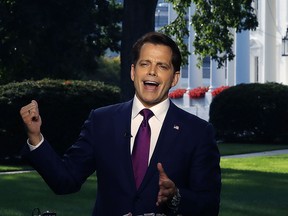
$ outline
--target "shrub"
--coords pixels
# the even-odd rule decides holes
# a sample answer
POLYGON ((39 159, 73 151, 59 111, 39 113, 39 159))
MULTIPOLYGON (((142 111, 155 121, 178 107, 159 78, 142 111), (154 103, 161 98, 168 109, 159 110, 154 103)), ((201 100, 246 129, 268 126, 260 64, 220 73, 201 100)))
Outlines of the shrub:
POLYGON ((221 86, 215 89, 211 92, 212 96, 214 97, 219 94, 224 90, 229 88, 229 86, 221 86))
POLYGON ((171 92, 170 92, 168 96, 170 96, 168 97, 174 99, 181 98, 182 98, 184 94, 186 91, 186 89, 185 89, 179 88, 181 89, 177 89, 171 92))
POLYGON ((254 83, 252 84, 241 84, 227 89, 214 97, 210 106, 210 121, 216 129, 217 139, 226 141, 243 142, 288 142, 288 86, 282 85, 283 84, 272 83, 260 84, 254 83))
MULTIPOLYGON (((203 98, 205 97, 205 93, 209 90, 209 87, 195 87, 197 88, 192 88, 194 89, 189 90, 188 94, 190 98, 203 98)), ((178 88, 180 89, 177 89, 169 93, 169 98, 175 99, 178 98, 182 98, 184 94, 187 90, 182 88, 178 88)))
POLYGON ((120 101, 120 91, 117 87, 106 85, 101 82, 91 81, 61 80, 53 80, 45 79, 38 81, 27 81, 16 83, 11 83, 0 86, 0 111, 1 115, 0 122, 0 156, 14 155, 18 153, 26 140, 26 136, 21 118, 19 112, 21 107, 27 104, 33 99, 37 100, 39 107, 41 117, 43 122, 42 127, 42 131, 45 137, 58 152, 62 154, 65 149, 73 143, 78 136, 81 127, 85 120, 88 116, 91 109, 115 103, 120 101))
POLYGON ((209 87, 196 87, 198 88, 191 89, 189 92, 189 97, 191 98, 195 98, 193 99, 198 98, 203 98, 205 97, 205 93, 209 90, 209 87))
POLYGON ((119 86, 120 84, 120 57, 118 56, 116 57, 101 57, 97 59, 97 62, 98 66, 96 70, 93 74, 87 74, 84 76, 83 74, 83 79, 88 80, 86 79, 98 80, 111 85, 115 85, 119 86))

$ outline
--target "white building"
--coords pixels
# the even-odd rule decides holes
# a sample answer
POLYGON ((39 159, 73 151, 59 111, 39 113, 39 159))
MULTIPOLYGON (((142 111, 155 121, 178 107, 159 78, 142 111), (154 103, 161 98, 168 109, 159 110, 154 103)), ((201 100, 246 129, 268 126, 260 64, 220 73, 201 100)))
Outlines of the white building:
MULTIPOLYGON (((248 31, 239 33, 235 33, 234 44, 233 50, 234 48, 235 57, 233 61, 227 62, 226 68, 217 69, 217 62, 210 62, 210 74, 209 85, 211 89, 224 85, 228 85, 231 86, 242 83, 252 83, 257 82, 261 83, 270 82, 276 82, 288 85, 288 56, 282 56, 282 39, 286 36, 288 24, 288 1, 280 0, 254 0, 253 5, 258 19, 259 25, 255 31, 248 31)), ((200 86, 207 85, 207 80, 203 79, 203 72, 195 66, 196 57, 192 55, 189 58, 189 72, 187 80, 183 79, 181 83, 182 88, 185 86, 189 89, 200 86)), ((193 34, 193 28, 190 29, 192 36, 193 34)), ((190 9, 193 13, 193 4, 190 9)), ((190 41, 194 41, 191 35, 190 41)), ((189 50, 193 50, 192 45, 189 50)))
POLYGON ((255 0, 254 6, 258 18, 259 26, 255 32, 250 32, 250 38, 249 42, 250 54, 249 52, 250 60, 250 73, 249 82, 257 82, 264 83, 268 81, 271 82, 277 82, 282 83, 288 85, 288 69, 287 65, 288 61, 288 56, 282 56, 282 38, 286 35, 288 24, 288 1, 278 0, 255 0))
MULTIPOLYGON (((200 69, 196 67, 196 57, 192 55, 189 58, 188 73, 181 78, 179 85, 175 88, 185 88, 190 89, 201 86, 208 86, 212 90, 218 87, 227 85, 232 86, 242 83, 255 83, 276 82, 288 85, 288 56, 283 56, 283 44, 282 40, 288 33, 288 1, 284 0, 254 0, 253 3, 258 20, 259 25, 255 31, 248 31, 239 33, 235 33, 234 44, 233 48, 235 56, 234 60, 227 62, 225 68, 217 69, 217 63, 212 60, 208 66, 210 70, 210 76, 206 79, 203 72, 205 68, 200 69)), ((190 53, 194 49, 190 42, 193 41, 193 29, 191 26, 189 43, 190 53)), ((169 5, 168 17, 175 17, 175 13, 169 5)), ((203 118, 208 119, 207 108, 210 104, 211 100, 208 99, 206 106, 206 114, 204 114, 203 118)), ((195 7, 192 5, 189 10, 189 14, 193 14, 195 7)), ((190 105, 185 103, 185 97, 183 107, 188 109, 190 105)), ((286 55, 288 51, 286 47, 286 55)))

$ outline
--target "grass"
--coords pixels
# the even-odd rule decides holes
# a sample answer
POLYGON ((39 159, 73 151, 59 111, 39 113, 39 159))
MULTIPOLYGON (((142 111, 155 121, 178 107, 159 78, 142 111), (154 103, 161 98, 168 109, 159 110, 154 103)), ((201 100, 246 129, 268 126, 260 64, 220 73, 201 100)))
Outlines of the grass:
POLYGON ((19 171, 26 170, 30 169, 28 170, 33 169, 29 166, 25 166, 9 165, 0 165, 0 172, 15 171, 19 171))
POLYGON ((221 159, 222 179, 222 187, 220 216, 268 216, 288 216, 288 186, 288 155, 280 155, 276 156, 271 156, 247 158, 237 158, 221 159))
POLYGON ((286 144, 246 144, 228 143, 221 143, 217 146, 219 146, 219 149, 222 156, 227 155, 243 154, 247 153, 251 153, 267 151, 278 150, 284 149, 288 149, 288 145, 286 144))
POLYGON ((31 215, 32 210, 35 208, 39 208, 43 214, 43 212, 49 210, 50 212, 54 211, 58 214, 56 215, 67 216, 91 215, 93 209, 95 198, 96 186, 95 182, 96 180, 95 176, 91 176, 83 186, 80 192, 68 195, 56 195, 50 190, 46 184, 36 172, 29 173, 6 175, 0 175, 0 184, 1 192, 0 201, 1 205, 0 212, 0 216, 24 216, 31 215))
MULTIPOLYGON (((288 161, 288 155, 279 155, 277 156, 272 156, 245 158, 221 158, 222 180, 222 186, 220 216, 275 216, 288 216, 288 161)), ((83 186, 80 192, 75 194, 60 196, 54 194, 36 172, 13 175, 0 175, 0 187, 1 192, 0 201, 1 205, 0 212, 0 216, 22 216, 31 215, 32 210, 37 207, 43 211, 46 210, 55 211, 57 215, 68 216, 91 215, 95 199, 96 187, 95 180, 95 176, 91 176, 83 186)), ((255 152, 279 149, 287 149, 288 145, 258 145, 222 144, 219 144, 221 155, 255 152)), ((6 170, 25 169, 28 167, 20 167, 0 166, 0 171, 6 170)))

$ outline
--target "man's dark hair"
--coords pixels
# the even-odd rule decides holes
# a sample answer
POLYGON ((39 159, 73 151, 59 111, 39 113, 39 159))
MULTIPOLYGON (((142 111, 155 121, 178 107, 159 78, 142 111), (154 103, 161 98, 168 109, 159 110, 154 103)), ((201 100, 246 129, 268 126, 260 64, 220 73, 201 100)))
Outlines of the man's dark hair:
POLYGON ((179 71, 180 71, 181 63, 182 60, 180 51, 177 45, 171 38, 166 35, 162 33, 156 32, 149 32, 136 41, 137 42, 133 45, 132 52, 132 61, 135 66, 139 58, 141 49, 144 44, 147 43, 151 43, 155 45, 164 45, 170 47, 172 51, 172 62, 174 70, 174 72, 179 71))

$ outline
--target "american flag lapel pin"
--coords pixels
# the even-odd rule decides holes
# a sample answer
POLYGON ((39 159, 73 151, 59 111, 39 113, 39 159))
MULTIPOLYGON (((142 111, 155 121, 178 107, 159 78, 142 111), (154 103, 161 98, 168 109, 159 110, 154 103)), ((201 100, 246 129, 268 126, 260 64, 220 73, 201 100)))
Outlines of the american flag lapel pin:
POLYGON ((175 125, 172 127, 176 130, 179 130, 179 125, 175 125))

